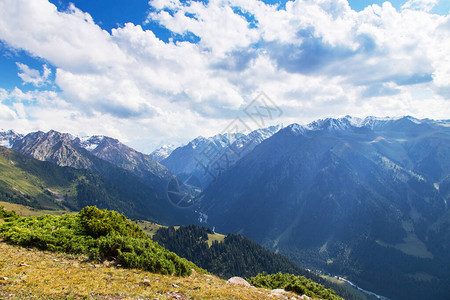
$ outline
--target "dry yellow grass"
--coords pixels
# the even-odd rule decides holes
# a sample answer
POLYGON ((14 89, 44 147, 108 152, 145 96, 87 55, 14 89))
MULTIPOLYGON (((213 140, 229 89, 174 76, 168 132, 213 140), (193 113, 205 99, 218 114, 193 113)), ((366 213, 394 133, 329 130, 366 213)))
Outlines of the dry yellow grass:
MULTIPOLYGON (((195 273, 189 277, 178 277, 153 274, 140 270, 118 268, 101 265, 94 265, 83 257, 56 253, 46 252, 9 245, 0 240, 0 299, 144 299, 282 299, 287 298, 271 295, 269 290, 227 285, 225 281, 214 276, 195 273)), ((288 293, 289 299, 299 299, 298 295, 288 293)))

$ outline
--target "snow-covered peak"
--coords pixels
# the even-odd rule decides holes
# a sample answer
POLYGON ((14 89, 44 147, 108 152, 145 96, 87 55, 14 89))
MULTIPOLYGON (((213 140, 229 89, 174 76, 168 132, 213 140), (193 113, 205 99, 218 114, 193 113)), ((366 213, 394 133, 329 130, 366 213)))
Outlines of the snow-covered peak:
POLYGON ((292 125, 287 126, 287 130, 292 133, 296 135, 300 135, 302 134, 310 128, 308 128, 306 127, 296 123, 290 124, 292 125))
POLYGON ((0 146, 6 147, 7 148, 11 148, 15 140, 22 138, 24 136, 21 134, 17 133, 13 130, 0 130, 0 146))
POLYGON ((170 144, 168 145, 163 145, 160 147, 154 150, 149 156, 155 160, 155 161, 160 162, 166 158, 172 153, 175 148, 176 150, 176 146, 170 144))
POLYGON ((97 135, 93 136, 87 136, 79 138, 80 140, 80 146, 84 148, 89 151, 92 151, 97 148, 100 143, 105 139, 105 136, 97 135))
POLYGON ((347 117, 337 119, 331 118, 321 119, 314 121, 310 123, 306 126, 309 130, 343 130, 347 129, 352 126, 354 126, 352 124, 347 115, 347 117))

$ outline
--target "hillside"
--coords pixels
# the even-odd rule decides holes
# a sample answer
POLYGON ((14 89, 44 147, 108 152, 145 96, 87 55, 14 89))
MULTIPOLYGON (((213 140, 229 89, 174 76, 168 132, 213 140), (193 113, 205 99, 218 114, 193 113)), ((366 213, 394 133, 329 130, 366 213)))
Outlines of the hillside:
POLYGON ((194 219, 193 214, 178 211, 173 207, 161 196, 161 192, 155 190, 136 176, 125 170, 114 166, 106 162, 102 162, 101 166, 107 166, 108 177, 103 177, 90 170, 59 166, 53 163, 37 160, 0 146, 0 200, 4 201, 32 206, 40 209, 79 210, 88 205, 95 205, 101 208, 112 209, 124 213, 129 217, 157 221, 161 223, 174 223, 194 219))
POLYGON ((363 120, 347 117, 340 119, 325 119, 303 126, 296 124, 290 125, 264 141, 210 185, 199 200, 197 209, 208 217, 208 226, 222 232, 240 233, 308 268, 346 277, 363 288, 393 299, 416 299, 425 298, 444 299, 449 293, 450 268, 449 241, 450 224, 447 207, 450 146, 450 128, 445 123, 429 120, 419 120, 409 117, 385 119, 367 118, 363 120))
MULTIPOLYGON (((10 245, 0 241, 0 299, 32 299, 135 299, 191 299, 253 299, 257 300, 262 298, 279 299, 286 299, 282 296, 274 296, 269 290, 227 285, 225 280, 209 275, 194 273, 188 277, 175 277, 149 273, 141 270, 120 268, 111 266, 95 265, 86 260, 86 256, 76 256, 24 248, 10 245), (23 262, 27 266, 20 266, 23 262)), ((285 293, 292 299, 300 299, 297 295, 290 293, 285 293)))
POLYGON ((193 225, 188 226, 172 227, 161 227, 153 233, 152 239, 167 249, 193 262, 197 265, 222 278, 228 278, 234 276, 238 276, 248 278, 264 273, 272 274, 280 272, 303 276, 323 285, 327 288, 332 289, 340 296, 346 299, 366 299, 366 295, 357 292, 352 288, 338 281, 334 283, 319 276, 295 264, 284 256, 272 252, 264 248, 255 242, 241 235, 231 234, 225 236, 220 234, 215 233, 210 229, 193 225))

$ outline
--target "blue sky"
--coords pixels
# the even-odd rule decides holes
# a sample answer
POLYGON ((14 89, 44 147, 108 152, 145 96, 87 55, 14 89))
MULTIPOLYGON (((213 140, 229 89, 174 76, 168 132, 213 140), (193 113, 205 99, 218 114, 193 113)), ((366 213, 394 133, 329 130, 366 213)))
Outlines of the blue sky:
POLYGON ((128 1, 120 0, 34 0, 0 0, 0 128, 24 132, 54 129, 78 135, 104 134, 115 137, 147 153, 162 143, 183 143, 199 135, 212 135, 219 132, 238 116, 245 120, 244 108, 263 90, 284 113, 272 123, 306 123, 318 118, 350 115, 364 117, 368 115, 385 116, 409 115, 441 119, 450 117, 450 0, 375 1, 317 0, 278 1, 240 0, 183 1, 175 0, 128 1))

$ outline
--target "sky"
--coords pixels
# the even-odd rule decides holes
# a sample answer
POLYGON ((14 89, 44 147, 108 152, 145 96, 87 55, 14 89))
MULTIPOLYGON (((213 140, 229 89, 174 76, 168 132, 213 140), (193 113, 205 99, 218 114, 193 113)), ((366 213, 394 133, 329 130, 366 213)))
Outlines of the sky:
POLYGON ((111 136, 145 153, 149 153, 158 146, 169 143, 178 145, 199 136, 210 136, 224 131, 238 120, 249 130, 276 124, 307 123, 319 118, 351 116, 392 116, 409 115, 419 118, 450 119, 450 0, 394 0, 390 2, 365 0, 297 0, 293 1, 227 0, 182 1, 178 0, 72 0, 0 0, 0 128, 22 132, 57 130, 83 136, 96 134, 111 136), (254 109, 262 94, 274 112, 264 112, 269 118, 253 118, 248 108, 254 109))

